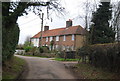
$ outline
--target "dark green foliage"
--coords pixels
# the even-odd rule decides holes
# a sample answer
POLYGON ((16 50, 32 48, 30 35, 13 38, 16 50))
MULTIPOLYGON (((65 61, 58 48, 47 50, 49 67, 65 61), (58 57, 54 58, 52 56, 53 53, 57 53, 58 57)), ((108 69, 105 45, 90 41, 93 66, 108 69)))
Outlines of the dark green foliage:
POLYGON ((53 40, 50 42, 51 50, 52 52, 53 49, 54 41, 53 40))
POLYGON ((61 52, 57 52, 57 56, 56 57, 60 58, 64 58, 65 56, 65 51, 59 51, 61 52))
POLYGON ((20 44, 18 45, 17 45, 16 49, 18 49, 23 50, 24 48, 23 49, 24 45, 20 44))
POLYGON ((109 20, 111 20, 112 14, 111 5, 110 7, 110 2, 101 2, 101 6, 100 4, 99 7, 96 12, 93 13, 93 17, 91 22, 93 22, 93 23, 90 28, 90 39, 92 44, 105 43, 115 42, 114 41, 115 37, 115 33, 112 28, 111 26, 110 28, 109 20))
POLYGON ((42 53, 44 52, 42 47, 39 47, 39 52, 42 53))
POLYGON ((28 47, 24 47, 25 52, 29 52, 32 48, 31 46, 26 46, 28 47))
POLYGON ((66 53, 66 57, 65 58, 71 59, 75 59, 75 54, 76 56, 75 52, 76 53, 75 51, 69 51, 67 52, 66 53))
POLYGON ((66 51, 60 51, 62 52, 58 52, 57 55, 58 58, 71 59, 75 59, 76 57, 76 52, 74 51, 70 51, 64 52, 66 51))
POLYGON ((2 27, 2 60, 4 61, 11 58, 12 57, 14 53, 18 42, 19 36, 19 29, 17 25, 18 24, 13 24, 12 27, 6 28, 4 24, 2 27))
MULTIPOLYGON (((47 7, 47 13, 49 13, 49 10, 54 9, 54 10, 57 9, 57 11, 61 12, 64 8, 60 6, 60 4, 56 1, 52 0, 54 1, 42 2, 43 1, 35 2, 18 2, 20 1, 14 2, 2 2, 2 60, 3 62, 11 58, 13 55, 15 51, 17 43, 18 43, 19 35, 19 29, 17 25, 17 20, 19 16, 23 16, 23 14, 27 14, 27 9, 29 9, 29 10, 34 12, 36 14, 40 14, 43 8, 40 7, 42 6, 47 7)), ((28 48, 29 48, 28 46, 27 50, 28 52, 28 48)))
POLYGON ((87 57, 89 54, 89 47, 88 46, 84 46, 81 48, 77 49, 77 55, 81 57, 78 59, 82 59, 83 60, 81 61, 86 63, 87 57), (86 50, 86 51, 85 52, 85 50, 86 50))
POLYGON ((41 46, 43 47, 39 47, 39 52, 42 53, 48 53, 49 52, 49 48, 46 46, 41 46))
POLYGON ((120 72, 120 43, 118 44, 109 44, 95 45, 90 46, 81 48, 82 49, 78 50, 78 53, 81 58, 85 58, 83 57, 86 56, 89 58, 87 59, 89 63, 96 67, 98 67, 106 69, 113 72, 120 72))
POLYGON ((32 44, 28 41, 26 41, 23 47, 25 51, 26 52, 30 52, 30 50, 34 48, 32 44))

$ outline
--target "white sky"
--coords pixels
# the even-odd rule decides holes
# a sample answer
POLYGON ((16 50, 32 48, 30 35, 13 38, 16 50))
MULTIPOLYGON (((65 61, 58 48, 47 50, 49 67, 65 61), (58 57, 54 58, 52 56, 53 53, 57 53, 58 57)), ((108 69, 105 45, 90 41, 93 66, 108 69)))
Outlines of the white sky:
MULTIPOLYGON (((50 29, 52 29, 64 27, 66 26, 66 20, 72 19, 73 20, 73 24, 74 26, 77 25, 82 25, 80 26, 84 27, 84 19, 83 21, 84 17, 83 19, 84 15, 85 7, 84 2, 85 4, 86 0, 61 0, 61 3, 63 7, 65 7, 67 14, 66 12, 65 16, 60 16, 59 18, 57 14, 56 16, 53 12, 52 15, 50 17, 54 20, 51 22, 50 20, 46 20, 46 17, 44 17, 44 25, 48 25, 50 29), (83 17, 82 18, 78 18, 79 14, 81 16, 79 17, 83 17)), ((31 37, 33 36, 41 30, 41 22, 40 18, 33 13, 34 12, 29 12, 29 14, 28 15, 19 17, 17 22, 19 26, 20 30, 19 43, 19 44, 23 44, 27 36, 31 36, 31 37)), ((89 2, 94 3, 95 0, 88 0, 89 2)), ((95 1, 97 2, 99 0, 95 1)))

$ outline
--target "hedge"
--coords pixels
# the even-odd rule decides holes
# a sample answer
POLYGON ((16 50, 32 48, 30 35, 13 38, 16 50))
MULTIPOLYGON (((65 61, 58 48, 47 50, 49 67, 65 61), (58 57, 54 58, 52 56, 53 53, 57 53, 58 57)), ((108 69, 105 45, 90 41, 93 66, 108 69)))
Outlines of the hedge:
POLYGON ((5 27, 7 25, 2 24, 2 60, 3 62, 11 58, 13 55, 15 51, 16 47, 18 43, 19 37, 19 30, 20 32, 18 25, 16 24, 11 25, 13 26, 5 27))
POLYGON ((112 44, 98 44, 89 46, 83 47, 77 50, 79 51, 77 52, 79 56, 83 59, 84 59, 85 62, 87 56, 88 59, 87 59, 90 64, 96 67, 98 67, 106 69, 113 72, 113 71, 116 72, 120 72, 120 43, 116 43, 112 44))

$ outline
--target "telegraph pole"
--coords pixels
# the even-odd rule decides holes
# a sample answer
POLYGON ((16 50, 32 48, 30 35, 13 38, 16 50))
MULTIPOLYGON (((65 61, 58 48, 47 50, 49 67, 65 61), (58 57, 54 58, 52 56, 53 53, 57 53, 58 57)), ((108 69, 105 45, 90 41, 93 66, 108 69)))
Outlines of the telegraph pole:
POLYGON ((44 14, 43 12, 41 17, 39 16, 41 20, 41 31, 39 39, 39 47, 42 47, 42 36, 43 28, 43 24, 44 14))

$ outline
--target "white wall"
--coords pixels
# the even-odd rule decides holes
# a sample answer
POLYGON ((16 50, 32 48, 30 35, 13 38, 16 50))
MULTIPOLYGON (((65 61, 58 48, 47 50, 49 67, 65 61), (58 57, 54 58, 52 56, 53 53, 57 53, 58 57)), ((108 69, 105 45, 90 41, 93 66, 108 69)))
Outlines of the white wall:
POLYGON ((32 42, 34 46, 39 47, 39 38, 34 38, 30 40, 32 41, 30 42, 32 42))

